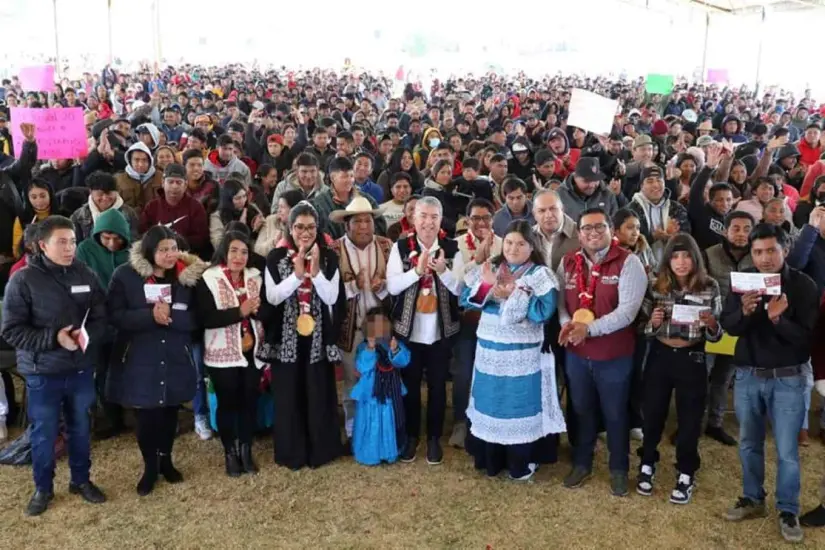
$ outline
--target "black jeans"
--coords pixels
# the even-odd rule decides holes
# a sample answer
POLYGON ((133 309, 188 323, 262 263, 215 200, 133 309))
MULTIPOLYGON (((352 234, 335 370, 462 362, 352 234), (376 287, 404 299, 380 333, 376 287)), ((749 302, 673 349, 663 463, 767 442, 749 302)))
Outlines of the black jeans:
POLYGON ((254 366, 241 367, 219 368, 207 367, 208 373, 214 387, 217 399, 216 423, 222 443, 226 452, 234 449, 236 439, 242 444, 251 444, 257 421, 257 404, 260 391, 261 372, 254 366))
POLYGON ((707 394, 707 374, 703 344, 682 348, 673 348, 653 340, 644 374, 644 397, 643 401, 644 433, 642 464, 655 464, 659 459, 658 447, 668 415, 672 393, 675 391, 678 431, 676 443, 676 465, 679 472, 693 476, 700 466, 698 446, 707 394))
POLYGON ((147 468, 156 468, 159 455, 171 455, 173 445, 177 430, 178 406, 146 409, 135 409, 136 423, 136 433, 139 446, 147 468))
POLYGON ((426 376, 428 396, 427 409, 427 438, 441 438, 445 416, 446 400, 446 381, 451 358, 450 341, 445 338, 430 345, 411 342, 407 343, 411 353, 411 360, 408 366, 400 371, 408 393, 404 398, 405 416, 407 433, 409 437, 418 438, 421 430, 421 383, 426 371, 426 376))

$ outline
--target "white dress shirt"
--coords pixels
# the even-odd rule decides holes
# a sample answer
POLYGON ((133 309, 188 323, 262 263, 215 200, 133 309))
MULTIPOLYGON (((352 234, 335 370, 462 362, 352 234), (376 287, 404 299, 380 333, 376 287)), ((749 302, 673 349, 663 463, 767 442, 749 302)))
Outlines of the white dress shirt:
MULTIPOLYGON (((390 254, 387 267, 387 288, 390 294, 394 296, 401 294, 420 279, 414 268, 404 272, 403 263, 398 248, 398 244, 394 243, 390 254)), ((431 344, 441 339, 441 328, 438 322, 438 313, 421 313, 416 311, 414 315, 413 324, 410 335, 410 341, 423 344, 431 344)), ((461 278, 456 277, 453 273, 461 273, 463 269, 463 259, 461 254, 457 253, 453 259, 453 270, 447 269, 442 273, 437 275, 444 286, 455 296, 459 296, 462 290, 463 283, 461 278)), ((432 258, 436 258, 439 245, 437 239, 429 249, 432 258)), ((419 239, 418 244, 421 251, 426 249, 419 239)), ((439 294, 434 293, 437 299, 439 294)))
MULTIPOLYGON (((268 302, 274 306, 276 306, 283 302, 298 290, 302 281, 293 273, 276 285, 268 268, 265 273, 266 281, 266 297, 268 302)), ((319 271, 317 275, 311 279, 318 295, 322 302, 328 306, 330 313, 338 298, 339 288, 339 271, 336 269, 332 279, 328 280, 324 275, 323 271, 319 271)))

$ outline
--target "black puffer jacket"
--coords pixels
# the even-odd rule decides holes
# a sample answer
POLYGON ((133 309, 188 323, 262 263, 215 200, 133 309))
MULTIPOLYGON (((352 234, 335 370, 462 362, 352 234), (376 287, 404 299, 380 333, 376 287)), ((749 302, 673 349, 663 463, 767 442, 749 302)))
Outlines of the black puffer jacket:
POLYGON ((22 374, 55 374, 93 368, 97 361, 96 347, 103 341, 106 330, 106 296, 94 272, 77 259, 68 267, 58 266, 42 255, 29 258, 28 267, 15 274, 7 286, 3 306, 2 337, 17 350, 18 371, 22 374), (85 328, 89 335, 89 347, 84 354, 81 350, 69 351, 60 346, 57 341, 58 330, 70 325, 79 329, 88 310, 85 328))

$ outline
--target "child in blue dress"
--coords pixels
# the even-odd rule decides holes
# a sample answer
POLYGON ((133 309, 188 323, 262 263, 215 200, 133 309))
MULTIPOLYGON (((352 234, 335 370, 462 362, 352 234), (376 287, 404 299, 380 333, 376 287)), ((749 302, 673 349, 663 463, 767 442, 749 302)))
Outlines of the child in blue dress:
POLYGON ((352 442, 353 454, 356 462, 367 465, 378 465, 383 461, 393 464, 399 456, 399 444, 405 442, 404 433, 404 410, 402 398, 406 391, 398 370, 409 365, 410 355, 408 348, 391 336, 391 323, 382 308, 374 308, 365 313, 365 341, 358 345, 355 358, 355 367, 360 378, 351 391, 351 396, 356 405, 352 442))

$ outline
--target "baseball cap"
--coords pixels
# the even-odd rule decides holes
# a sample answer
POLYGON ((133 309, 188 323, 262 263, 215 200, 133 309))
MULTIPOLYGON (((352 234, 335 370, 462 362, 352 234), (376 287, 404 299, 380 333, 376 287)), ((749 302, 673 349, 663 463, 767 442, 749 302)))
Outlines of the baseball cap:
POLYGON ((277 143, 282 146, 284 145, 284 139, 282 135, 278 134, 271 134, 267 139, 267 143, 277 143))
POLYGON ((644 168, 641 173, 640 181, 644 182, 643 181, 649 178, 665 179, 663 170, 657 165, 644 168))
POLYGON ((697 139, 696 146, 698 147, 702 147, 709 146, 714 140, 712 136, 706 135, 705 136, 701 136, 697 139))
POLYGON ((186 179, 186 171, 184 167, 180 164, 174 163, 170 163, 165 169, 163 175, 164 179, 169 178, 173 178, 186 179))

